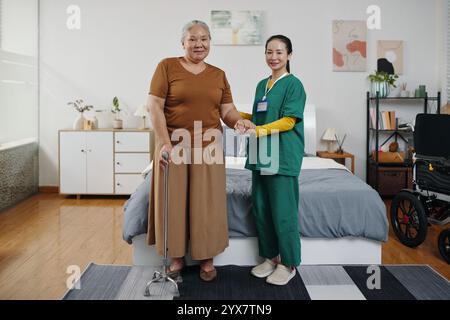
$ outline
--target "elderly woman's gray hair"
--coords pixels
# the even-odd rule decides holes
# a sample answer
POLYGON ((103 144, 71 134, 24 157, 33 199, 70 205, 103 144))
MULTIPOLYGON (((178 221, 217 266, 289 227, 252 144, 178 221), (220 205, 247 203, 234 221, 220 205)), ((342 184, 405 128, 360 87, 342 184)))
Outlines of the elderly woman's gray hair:
POLYGON ((187 33, 190 29, 196 25, 198 25, 205 29, 206 30, 208 34, 210 39, 211 39, 211 36, 209 27, 205 22, 198 20, 192 20, 185 25, 182 30, 182 35, 181 40, 183 43, 185 38, 187 34, 187 33))

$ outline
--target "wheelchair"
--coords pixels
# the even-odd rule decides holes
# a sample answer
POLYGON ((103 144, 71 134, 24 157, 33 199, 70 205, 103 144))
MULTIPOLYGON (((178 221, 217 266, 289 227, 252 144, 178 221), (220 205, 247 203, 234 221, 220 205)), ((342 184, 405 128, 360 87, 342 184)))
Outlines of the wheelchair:
MULTIPOLYGON (((401 243, 412 248, 419 246, 426 239, 428 228, 431 224, 440 225, 447 225, 450 221, 450 115, 438 114, 417 114, 413 135, 415 151, 413 169, 413 188, 400 191, 392 200, 390 214, 391 224, 395 234, 401 243)), ((438 238, 438 245, 439 251, 444 260, 450 264, 450 228, 441 232, 438 238)))

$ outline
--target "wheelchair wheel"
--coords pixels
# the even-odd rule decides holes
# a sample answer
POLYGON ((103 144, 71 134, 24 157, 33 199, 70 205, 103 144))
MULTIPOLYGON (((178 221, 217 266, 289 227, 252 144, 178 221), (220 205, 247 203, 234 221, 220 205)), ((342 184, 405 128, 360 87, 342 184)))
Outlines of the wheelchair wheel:
POLYGON ((450 264, 450 229, 448 229, 441 232, 438 239, 438 245, 440 253, 443 258, 446 262, 450 264))
POLYGON ((428 222, 426 211, 421 201, 413 194, 407 191, 402 191, 396 195, 392 201, 390 213, 391 224, 396 235, 402 244, 412 248, 416 247, 422 243, 425 239, 427 234, 428 222))

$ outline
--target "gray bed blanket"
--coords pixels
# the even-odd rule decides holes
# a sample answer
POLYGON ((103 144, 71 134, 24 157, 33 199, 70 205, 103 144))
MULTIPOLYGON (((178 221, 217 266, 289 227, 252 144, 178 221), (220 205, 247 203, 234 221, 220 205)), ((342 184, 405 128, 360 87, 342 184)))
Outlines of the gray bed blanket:
MULTIPOLYGON (((388 235, 388 223, 386 213, 386 208, 378 193, 360 179, 347 171, 336 169, 306 169, 301 171, 299 178, 299 191, 300 195, 299 210, 299 230, 302 237, 321 238, 336 238, 349 236, 366 238, 379 241, 387 241, 388 235)), ((247 170, 227 169, 227 181, 226 186, 229 233, 230 237, 247 237, 256 236, 255 222, 251 212, 251 172, 247 170)), ((147 232, 148 198, 150 187, 151 171, 143 182, 124 205, 123 239, 131 244, 133 237, 147 232)))

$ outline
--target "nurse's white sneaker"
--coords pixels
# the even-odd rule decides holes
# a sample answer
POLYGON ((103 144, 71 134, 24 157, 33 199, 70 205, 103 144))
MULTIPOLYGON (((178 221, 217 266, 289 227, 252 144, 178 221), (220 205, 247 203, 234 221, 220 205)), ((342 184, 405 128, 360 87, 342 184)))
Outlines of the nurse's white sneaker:
POLYGON ((264 259, 266 260, 262 263, 252 268, 251 273, 254 277, 262 278, 266 277, 270 275, 275 271, 277 264, 271 260, 267 259, 264 259))
POLYGON ((278 264, 275 270, 271 275, 267 277, 266 282, 270 284, 277 285, 285 285, 295 276, 296 272, 296 268, 293 268, 287 267, 281 264, 278 264))

